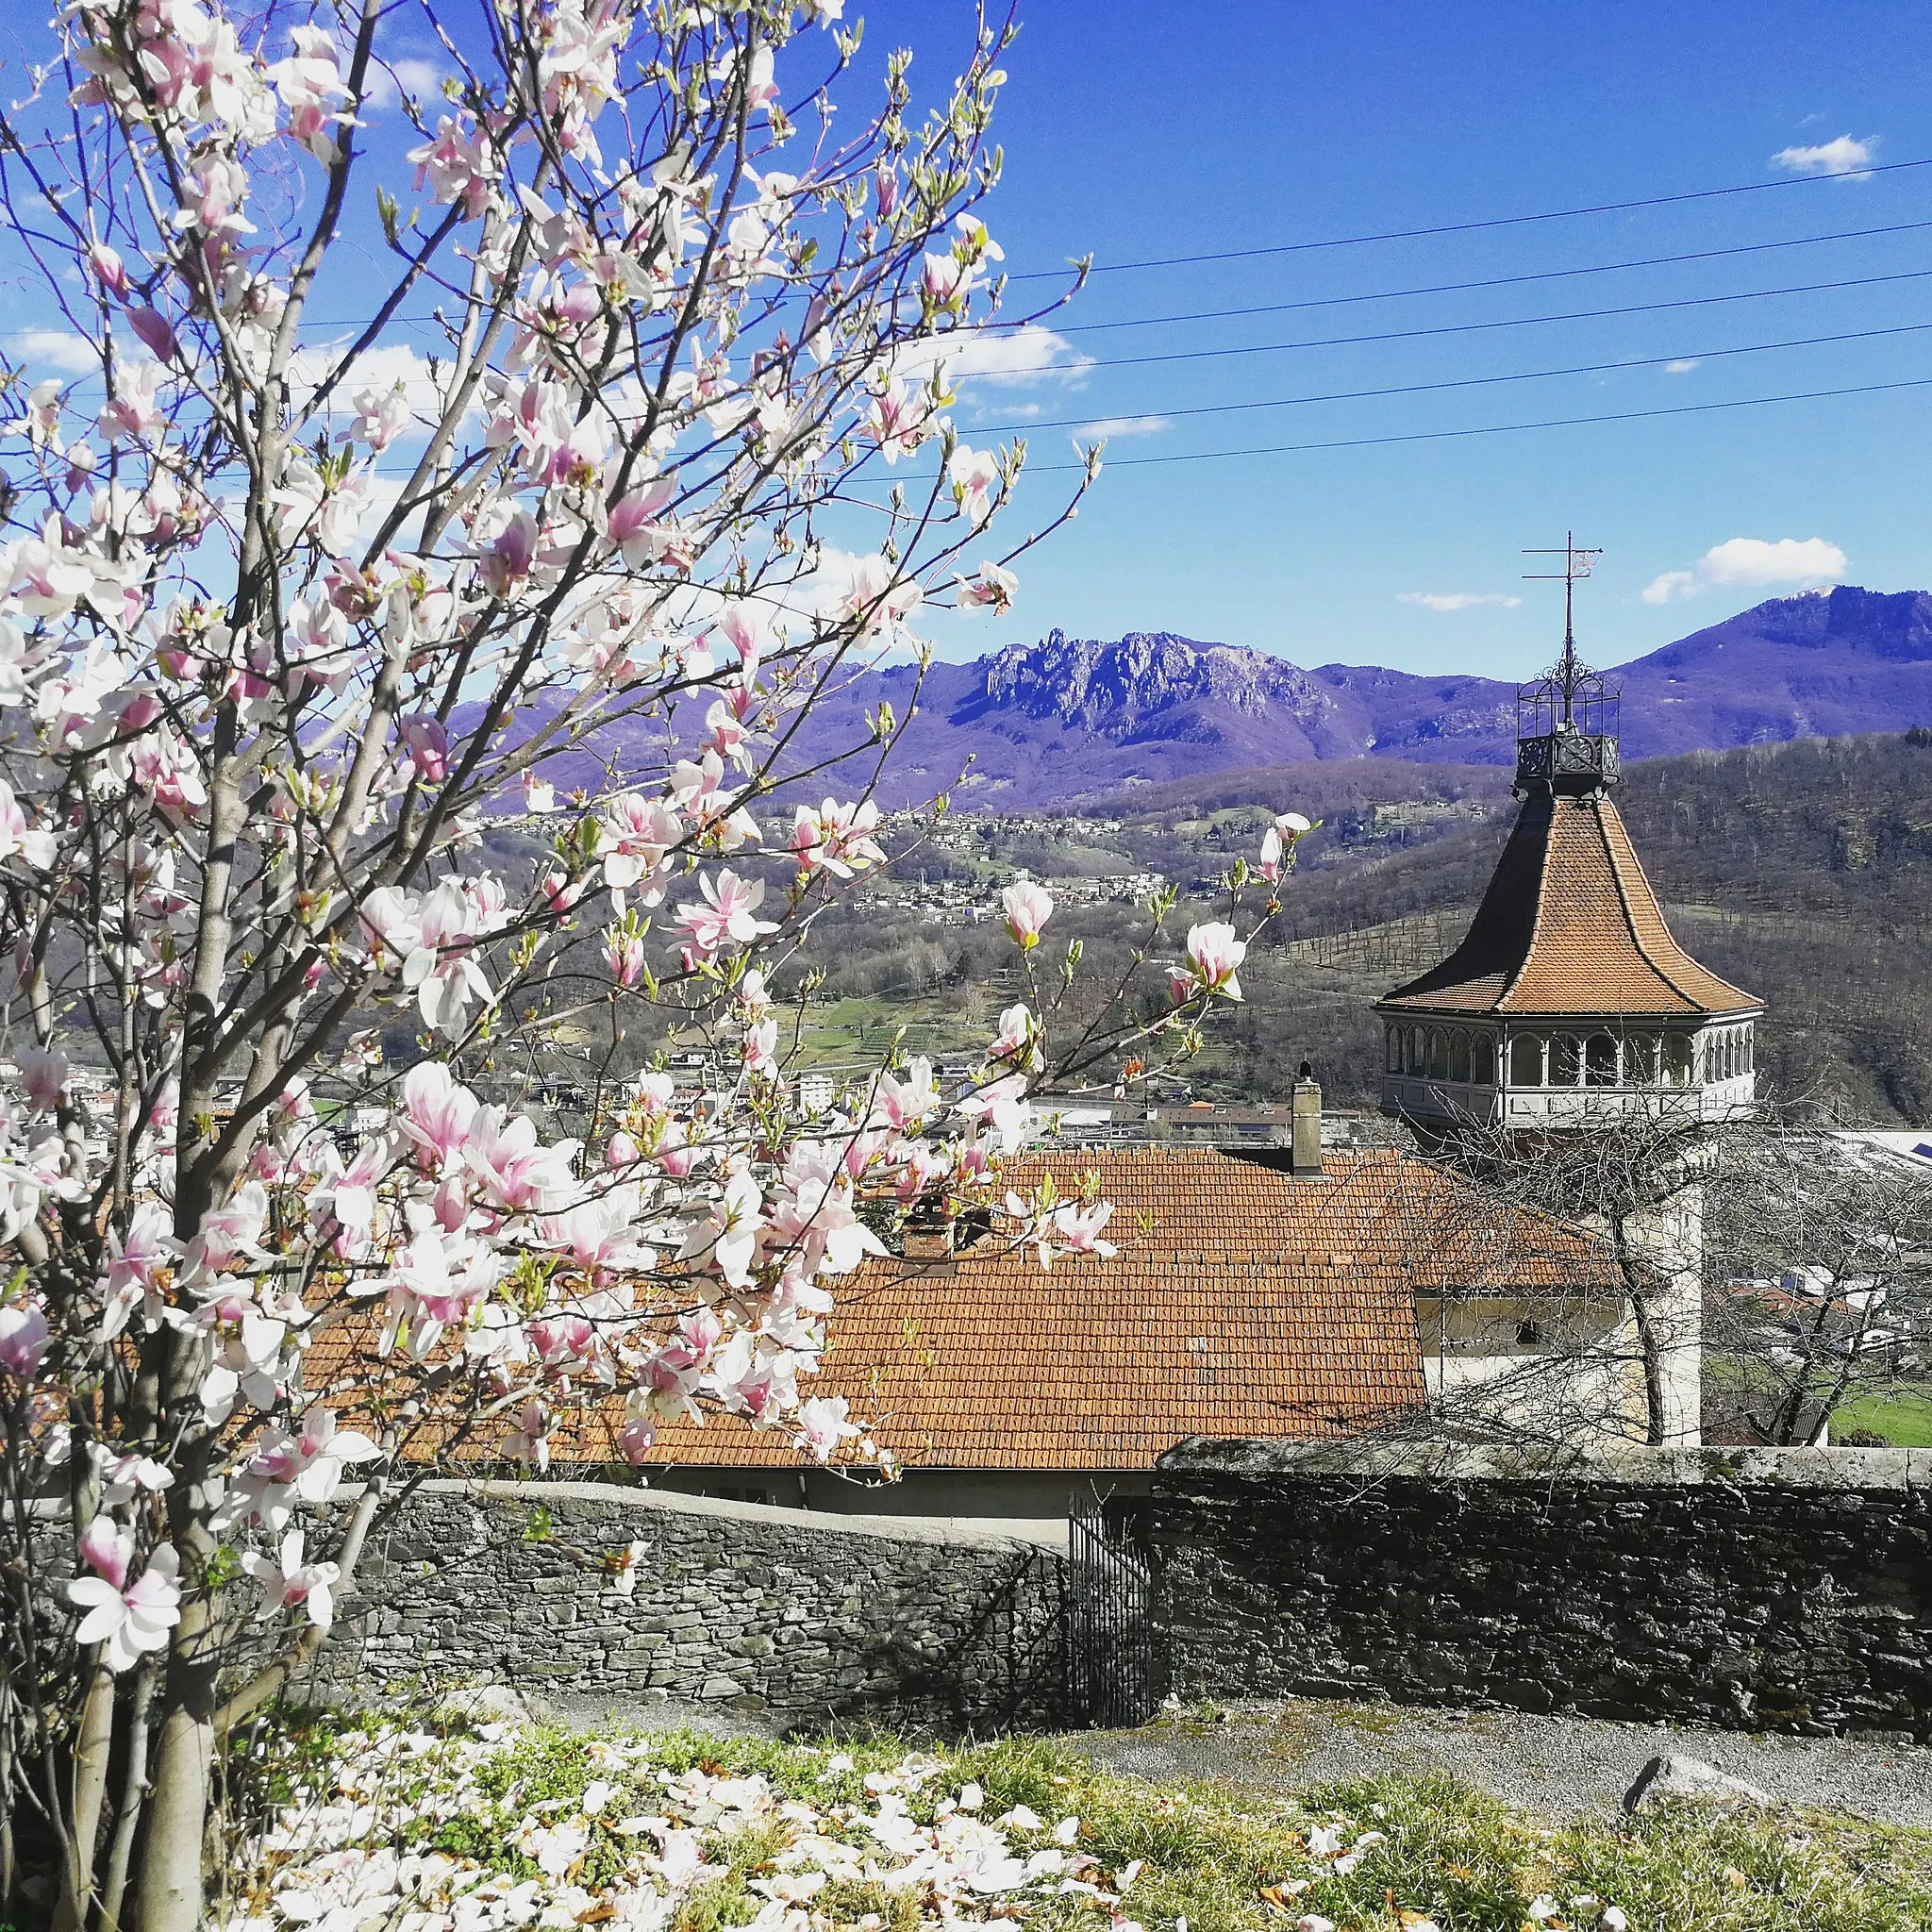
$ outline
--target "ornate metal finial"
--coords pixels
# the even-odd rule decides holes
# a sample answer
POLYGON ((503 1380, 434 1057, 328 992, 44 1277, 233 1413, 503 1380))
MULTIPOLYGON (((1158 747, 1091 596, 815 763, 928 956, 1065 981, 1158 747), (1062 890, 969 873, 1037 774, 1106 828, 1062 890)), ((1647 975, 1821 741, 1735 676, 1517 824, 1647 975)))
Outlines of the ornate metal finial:
POLYGON ((1574 643, 1574 584, 1590 575, 1603 551, 1577 547, 1570 532, 1562 549, 1528 549, 1524 555, 1562 557, 1562 572, 1525 574, 1525 580, 1565 582, 1565 631, 1561 656, 1548 674, 1519 691, 1517 791, 1586 794, 1616 781, 1619 764, 1617 732, 1620 694, 1579 659, 1574 643))

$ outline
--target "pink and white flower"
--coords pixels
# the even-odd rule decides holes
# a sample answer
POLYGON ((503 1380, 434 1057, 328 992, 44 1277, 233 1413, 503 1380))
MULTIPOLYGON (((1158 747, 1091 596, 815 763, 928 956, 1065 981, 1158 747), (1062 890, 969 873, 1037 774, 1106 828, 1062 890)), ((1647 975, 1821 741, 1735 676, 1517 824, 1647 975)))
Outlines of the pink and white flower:
POLYGON ((34 869, 45 870, 53 865, 57 848, 53 833, 36 829, 29 823, 10 786, 0 779, 0 863, 16 858, 34 869))
POLYGON ((125 1584, 133 1555, 133 1538, 108 1524, 108 1529, 83 1544, 83 1555, 97 1574, 70 1580, 65 1591, 70 1601, 86 1612, 75 1636, 79 1645, 103 1645, 103 1660, 116 1675, 132 1667, 142 1656, 162 1650, 180 1616, 179 1558, 172 1544, 162 1542, 151 1553, 146 1569, 130 1588, 125 1584))
POLYGON ((1245 956, 1246 943, 1239 938, 1233 925, 1224 922, 1210 922, 1192 926, 1188 934, 1187 956, 1192 980, 1200 990, 1237 1001, 1242 997, 1236 974, 1245 956))
POLYGON ((956 503, 976 528, 984 525, 992 513, 1002 473, 996 453, 990 451, 975 451, 963 444, 956 446, 948 464, 948 477, 952 485, 956 503))
POLYGON ((259 1622, 289 1608, 302 1609, 314 1626, 325 1632, 333 1624, 333 1591, 340 1579, 340 1567, 332 1562, 306 1562, 305 1532, 296 1527, 282 1537, 276 1558, 250 1551, 242 1557, 242 1570, 256 1580, 262 1593, 255 1617, 259 1622))
POLYGON ((1296 845, 1300 839, 1313 829, 1313 822, 1298 812, 1286 811, 1276 816, 1263 836, 1257 868, 1258 875, 1271 884, 1278 882, 1285 871, 1292 866, 1296 845))
POLYGON ((1002 906, 1008 931, 1024 951, 1038 945, 1041 929, 1055 909, 1053 898, 1044 887, 1033 882, 1022 881, 1005 889, 1002 894, 1002 906))
POLYGON ((859 1436, 862 1430, 848 1419, 849 1406, 846 1397, 811 1397, 798 1405, 798 1424, 803 1443, 822 1462, 827 1461, 844 1442, 859 1436))
POLYGON ((755 913, 763 901, 765 889, 762 881, 745 880, 726 867, 716 874, 705 873, 699 879, 704 903, 686 902, 678 909, 678 922, 689 933, 692 949, 704 959, 710 959, 726 944, 747 945, 760 935, 777 930, 774 923, 756 919, 755 913))
POLYGON ((0 1368, 21 1381, 33 1381, 52 1341, 42 1306, 37 1299, 0 1305, 0 1368))
POLYGON ((970 615, 985 609, 1001 616, 1010 609, 1018 589, 1018 579, 1013 572, 993 561, 983 560, 975 578, 956 577, 956 605, 960 613, 970 615))

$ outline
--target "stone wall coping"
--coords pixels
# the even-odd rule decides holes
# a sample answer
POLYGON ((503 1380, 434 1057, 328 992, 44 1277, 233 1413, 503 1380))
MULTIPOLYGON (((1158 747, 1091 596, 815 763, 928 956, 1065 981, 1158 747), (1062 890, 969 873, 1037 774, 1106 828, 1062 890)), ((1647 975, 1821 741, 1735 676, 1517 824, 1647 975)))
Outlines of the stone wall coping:
POLYGON ((1157 1458, 1157 1473, 1255 1476, 1329 1475, 1369 1480, 1409 1477, 1444 1481, 1568 1482, 1668 1487, 1715 1483, 1848 1491, 1932 1490, 1932 1449, 1809 1448, 1688 1448, 1629 1444, 1588 1452, 1433 1442, 1342 1443, 1195 1437, 1179 1442, 1157 1458))
POLYGON ((419 1495, 460 1496, 549 1507, 560 1502, 596 1505, 648 1516, 657 1513, 778 1526, 790 1531, 857 1536, 903 1544, 1018 1551, 1044 1546, 1065 1552, 1065 1525, 1018 1521, 1007 1525, 993 1520, 939 1517, 862 1515, 691 1496, 619 1484, 576 1480, 430 1479, 420 1486, 419 1495))

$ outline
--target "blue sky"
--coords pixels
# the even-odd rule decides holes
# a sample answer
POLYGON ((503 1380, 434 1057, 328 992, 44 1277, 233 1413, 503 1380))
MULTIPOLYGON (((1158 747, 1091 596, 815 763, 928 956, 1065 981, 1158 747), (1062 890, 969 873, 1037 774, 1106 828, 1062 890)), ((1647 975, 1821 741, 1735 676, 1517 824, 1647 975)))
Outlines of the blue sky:
MULTIPOLYGON (((1932 22, 1893 5, 1390 5, 1353 0, 1177 8, 1129 0, 1033 0, 1000 118, 1008 171, 991 221, 1016 270, 1091 249, 1099 263, 1377 233, 1805 175, 1774 156, 1851 138, 1881 164, 1932 157, 1926 89, 1932 22)), ((1089 637, 1161 627, 1293 657, 1524 675, 1547 659, 1560 626, 1560 589, 1520 583, 1523 546, 1561 542, 1566 525, 1607 554, 1580 606, 1580 631, 1598 661, 1622 660, 1824 574, 1885 590, 1932 587, 1924 452, 1932 388, 1630 423, 1307 454, 1109 469, 1074 528, 1026 562, 1010 619, 941 632, 947 655, 1033 639, 1054 625, 1089 637), (1402 597, 1522 597, 1438 610, 1402 597)), ((1114 458, 1367 437, 1698 404, 1932 376, 1932 332, 1712 359, 1709 351, 1932 321, 1932 278, 1434 339, 1108 368, 1103 358, 1533 316, 1932 270, 1932 228, 1502 289, 1156 327, 1091 329, 1129 318, 1345 296, 1932 221, 1932 167, 1581 219, 1180 269, 1102 275, 1055 325, 1084 371, 978 390, 980 421, 1142 418, 1191 407, 1652 358, 1699 360, 1691 369, 1640 368, 1469 390, 1176 420, 1110 442, 1114 458)), ((926 1, 869 11, 869 56, 893 38, 942 52, 960 10, 926 1)), ((1069 430, 1036 432, 1035 461, 1064 460, 1069 430)))
MULTIPOLYGON (((1013 352, 1029 374, 971 385, 959 419, 971 441, 1004 424, 1029 434, 1034 470, 1013 516, 1043 520, 1066 485, 1075 426, 1115 421, 1108 468, 1074 525, 1021 563, 1021 599, 1008 619, 927 623, 943 654, 963 657, 1061 628, 1092 638, 1155 628, 1250 645, 1296 658, 1526 676, 1550 659, 1560 626, 1560 588, 1523 584, 1524 546, 1560 543, 1567 526, 1607 554, 1579 605, 1580 638, 1597 662, 1624 661, 1765 597, 1836 578, 1886 590, 1932 588, 1924 458, 1932 387, 1618 423, 1202 461, 1141 461, 1278 443, 1341 442, 1932 379, 1932 21, 1900 4, 1830 4, 1376 5, 1376 0, 1028 1, 997 126, 1008 172, 988 216, 1014 271, 1041 271, 1091 250, 1100 270, 1080 298, 1013 352), (1772 181, 1792 185, 1647 208, 1351 246, 1297 245, 1772 181), (1754 251, 1478 290, 1360 298, 1717 250, 1754 251), (1273 246, 1291 252, 1139 272, 1112 264, 1273 246), (1407 330, 1462 331, 1261 353, 1208 353, 1407 330), (1690 306, 1523 326, 1465 326, 1665 302, 1690 306), (1235 411, 1225 406, 1389 388, 1412 392, 1235 411), (1719 352, 1857 332, 1867 339, 1728 356, 1719 352), (1707 299, 1819 282, 1851 286, 1739 301, 1707 299), (1641 365, 1519 381, 1484 379, 1624 361, 1641 365), (1820 176, 1862 156, 1880 173, 1820 176), (1273 309, 1207 321, 1203 309, 1273 309)), ((911 44, 928 91, 955 73, 973 15, 965 0, 846 0, 869 23, 858 75, 875 82, 891 45, 911 44)), ((0 327, 17 350, 25 324, 53 320, 31 279, 0 278, 0 327)), ((44 51, 45 35, 2 8, 6 52, 44 51)), ((391 58, 435 51, 398 13, 391 58)), ((400 148, 400 121, 376 113, 371 140, 400 148)), ((1054 285, 1015 283, 1009 314, 1054 285)))

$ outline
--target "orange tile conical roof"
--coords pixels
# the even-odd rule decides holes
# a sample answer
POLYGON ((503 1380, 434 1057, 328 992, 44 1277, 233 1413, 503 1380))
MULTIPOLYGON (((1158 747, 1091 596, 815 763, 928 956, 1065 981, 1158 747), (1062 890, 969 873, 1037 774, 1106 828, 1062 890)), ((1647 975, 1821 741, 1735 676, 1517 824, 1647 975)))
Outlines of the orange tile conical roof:
POLYGON ((1581 796, 1533 792, 1526 800, 1476 914, 1461 944, 1441 963, 1382 998, 1382 1009, 1478 1013, 1705 1016, 1756 1013, 1762 1002, 1718 977, 1689 956, 1672 936, 1619 813, 1608 796, 1599 789, 1581 796))

